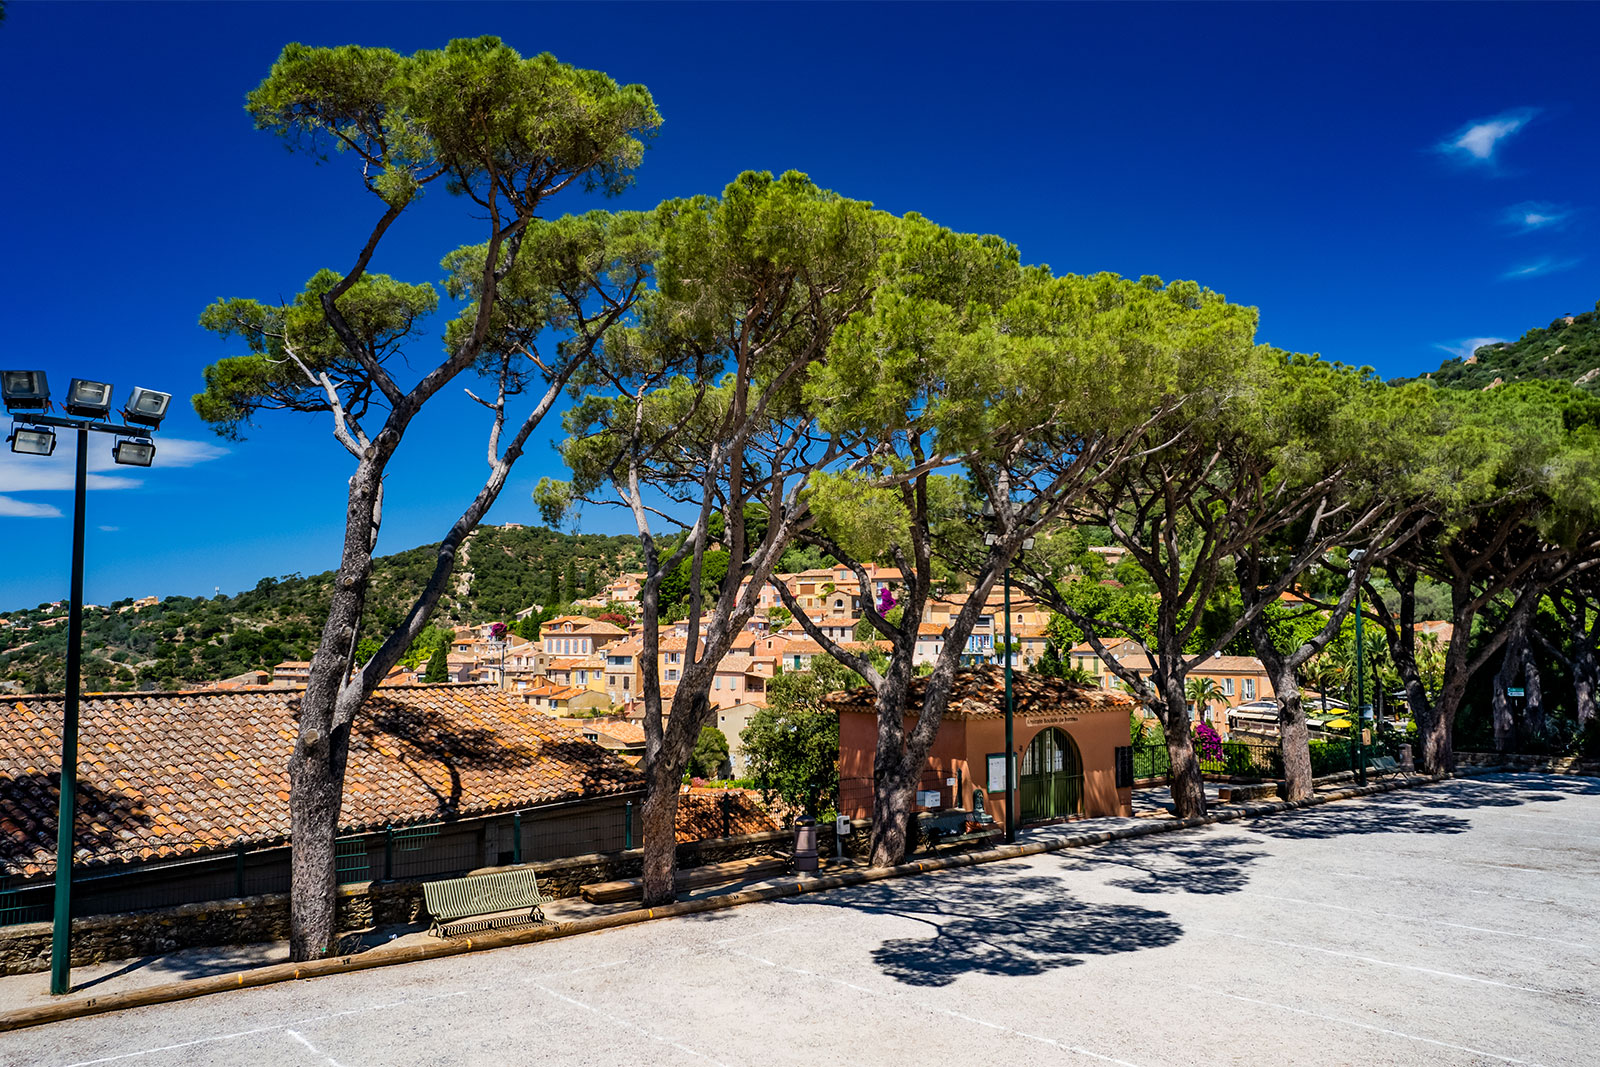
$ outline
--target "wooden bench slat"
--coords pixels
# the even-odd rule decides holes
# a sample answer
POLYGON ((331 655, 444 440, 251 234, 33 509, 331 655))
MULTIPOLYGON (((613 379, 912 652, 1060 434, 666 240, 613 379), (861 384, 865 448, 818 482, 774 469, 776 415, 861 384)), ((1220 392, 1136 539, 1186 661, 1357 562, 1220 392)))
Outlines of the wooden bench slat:
POLYGON ((541 905, 555 899, 539 892, 535 871, 524 869, 483 874, 424 883, 423 888, 427 909, 433 920, 432 931, 439 936, 519 922, 544 922, 541 905), (467 922, 456 921, 494 913, 527 910, 526 918, 500 917, 467 922))

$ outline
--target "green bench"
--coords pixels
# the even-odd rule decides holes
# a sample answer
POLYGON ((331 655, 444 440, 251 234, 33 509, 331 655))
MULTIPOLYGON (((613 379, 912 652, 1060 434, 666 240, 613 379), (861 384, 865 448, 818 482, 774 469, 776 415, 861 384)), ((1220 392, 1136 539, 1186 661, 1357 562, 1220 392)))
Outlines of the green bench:
POLYGON ((1381 756, 1366 760, 1366 768, 1369 774, 1374 774, 1385 777, 1397 776, 1403 774, 1403 769, 1391 756, 1381 756))
POLYGON ((424 883, 423 888, 427 909, 433 921, 430 933, 444 938, 485 929, 546 921, 540 906, 555 899, 540 893, 535 872, 530 869, 518 869, 424 883), (513 915, 496 914, 506 912, 527 912, 513 915))

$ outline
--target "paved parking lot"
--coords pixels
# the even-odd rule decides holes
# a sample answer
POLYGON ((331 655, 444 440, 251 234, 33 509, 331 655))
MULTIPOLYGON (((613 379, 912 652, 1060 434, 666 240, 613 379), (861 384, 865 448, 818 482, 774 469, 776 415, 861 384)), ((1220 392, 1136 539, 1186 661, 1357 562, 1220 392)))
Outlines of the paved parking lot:
POLYGON ((488 1064, 905 1064, 1344 1065, 1523 1064, 1591 1066, 1600 1059, 1600 780, 1508 774, 1454 782, 1284 815, 843 890, 541 944, 252 990, 0 1035, 0 1064, 277 1065, 488 1064))

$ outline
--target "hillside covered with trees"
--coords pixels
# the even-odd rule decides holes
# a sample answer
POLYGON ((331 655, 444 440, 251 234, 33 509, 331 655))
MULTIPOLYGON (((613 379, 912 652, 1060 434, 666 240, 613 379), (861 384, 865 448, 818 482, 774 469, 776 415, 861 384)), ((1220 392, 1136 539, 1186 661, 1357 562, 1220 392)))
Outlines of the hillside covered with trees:
MULTIPOLYGON (((263 577, 252 590, 213 598, 172 596, 136 611, 129 599, 85 611, 83 686, 88 691, 169 689, 220 679, 288 660, 309 660, 326 618, 334 571, 308 576, 263 577)), ((545 527, 479 527, 468 538, 450 590, 433 620, 440 625, 468 625, 509 618, 529 606, 561 604, 597 592, 609 579, 638 566, 638 541, 634 537, 560 533, 545 527)), ((0 613, 13 625, 0 629, 0 675, 13 691, 61 691, 67 639, 66 612, 47 605, 0 613)), ((362 637, 373 639, 392 628, 433 569, 435 546, 427 545, 376 559, 362 637)))
POLYGON ((1553 320, 1547 327, 1531 329, 1518 340, 1482 346, 1469 356, 1445 361, 1430 377, 1436 383, 1449 388, 1487 388, 1495 384, 1529 380, 1550 380, 1566 382, 1595 393, 1600 393, 1600 301, 1595 310, 1576 315, 1564 315, 1553 320))

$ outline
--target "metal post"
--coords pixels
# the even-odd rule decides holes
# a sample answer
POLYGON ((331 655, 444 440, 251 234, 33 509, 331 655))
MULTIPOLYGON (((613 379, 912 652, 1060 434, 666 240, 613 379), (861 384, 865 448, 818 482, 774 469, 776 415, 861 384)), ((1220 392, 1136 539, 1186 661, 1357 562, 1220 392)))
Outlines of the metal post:
POLYGON ((245 896, 246 845, 241 841, 235 848, 235 867, 236 897, 241 898, 245 896))
POLYGON ((392 824, 386 824, 385 831, 384 874, 384 880, 389 881, 393 879, 394 839, 394 833, 392 824))
POLYGON ((1015 814, 1016 794, 1014 739, 1014 706, 1012 684, 1009 561, 1003 571, 1003 596, 1005 617, 1004 626, 1005 653, 1004 674, 1006 774, 1006 840, 1009 844, 1015 841, 1017 819, 1015 814))
POLYGON ((58 813, 58 843, 55 879, 55 903, 51 961, 51 994, 60 995, 70 992, 70 926, 72 863, 73 857, 78 746, 82 624, 84 531, 88 430, 78 426, 76 437, 76 465, 75 498, 63 731, 58 813))
POLYGON ((512 824, 513 832, 513 864, 519 864, 523 863, 522 852, 522 822, 521 811, 513 812, 512 824))
POLYGON ((625 849, 630 850, 634 847, 633 842, 633 801, 625 801, 624 824, 625 849))
POLYGON ((1364 690, 1364 666, 1363 617, 1361 605, 1361 593, 1358 586, 1356 602, 1357 690, 1357 704, 1352 739, 1352 749, 1357 781, 1361 784, 1366 784, 1366 776, 1362 754, 1362 730, 1364 726, 1365 697, 1364 690))

